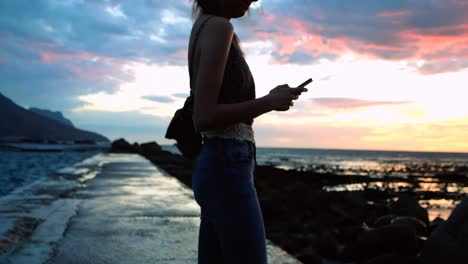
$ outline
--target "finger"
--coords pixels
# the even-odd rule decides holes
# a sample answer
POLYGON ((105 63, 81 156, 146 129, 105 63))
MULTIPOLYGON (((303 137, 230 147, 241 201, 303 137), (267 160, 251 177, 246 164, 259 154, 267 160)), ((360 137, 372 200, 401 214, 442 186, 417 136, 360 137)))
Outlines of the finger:
POLYGON ((302 92, 306 92, 308 91, 307 88, 299 87, 297 88, 291 88, 291 93, 296 95, 300 95, 302 92))

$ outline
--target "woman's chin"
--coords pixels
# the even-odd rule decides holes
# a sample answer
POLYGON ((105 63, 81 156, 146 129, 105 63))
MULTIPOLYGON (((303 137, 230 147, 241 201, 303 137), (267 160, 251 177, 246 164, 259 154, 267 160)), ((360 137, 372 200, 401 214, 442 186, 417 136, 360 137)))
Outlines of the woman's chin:
POLYGON ((232 18, 240 18, 246 15, 247 11, 242 11, 238 13, 232 18))

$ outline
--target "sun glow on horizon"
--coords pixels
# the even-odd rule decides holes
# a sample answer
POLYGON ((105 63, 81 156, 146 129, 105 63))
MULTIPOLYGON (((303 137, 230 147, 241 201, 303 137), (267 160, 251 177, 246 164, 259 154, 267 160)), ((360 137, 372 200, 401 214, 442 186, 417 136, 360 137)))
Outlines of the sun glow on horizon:
MULTIPOLYGON (((401 150, 468 151, 468 129, 468 107, 463 107, 466 96, 462 85, 468 82, 468 71, 433 75, 423 75, 416 70, 420 64, 406 61, 389 61, 377 60, 349 53, 333 61, 322 59, 317 64, 309 65, 279 64, 274 62, 272 55, 267 52, 270 47, 268 42, 244 43, 247 54, 246 58, 253 73, 256 83, 257 98, 265 95, 277 85, 287 83, 293 87, 309 77, 314 79, 307 93, 303 94, 289 112, 272 112, 257 118, 254 127, 262 131, 272 127, 278 134, 256 133, 260 145, 292 147, 290 146, 341 148, 388 149, 401 150), (347 136, 349 129, 360 130, 357 134, 347 136), (320 138, 321 142, 307 140, 310 136, 320 138), (302 130, 299 134, 292 132, 288 127, 302 130), (325 131, 333 131, 328 137, 325 131)), ((115 112, 136 111, 168 119, 183 103, 184 98, 172 96, 176 94, 188 94, 189 90, 187 66, 169 66, 153 64, 129 63, 127 69, 135 73, 134 81, 122 84, 114 94, 101 92, 78 97, 86 104, 73 110, 77 112, 96 111, 111 111, 115 112), (148 100, 147 96, 165 96, 168 100, 160 102, 148 100)))

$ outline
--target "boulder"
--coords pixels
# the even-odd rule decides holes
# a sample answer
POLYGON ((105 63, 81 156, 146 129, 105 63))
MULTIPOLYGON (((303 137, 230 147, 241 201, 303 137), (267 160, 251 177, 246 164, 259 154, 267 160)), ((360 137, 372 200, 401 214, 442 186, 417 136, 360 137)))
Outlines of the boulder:
POLYGON ((335 216, 334 223, 352 223, 357 225, 362 223, 365 218, 366 214, 366 200, 365 200, 362 192, 358 192, 350 191, 342 194, 328 202, 328 211, 335 216))
POLYGON ((345 249, 342 256, 344 260, 349 261, 359 261, 357 262, 367 261, 371 259, 382 255, 389 254, 409 256, 416 256, 419 250, 419 243, 412 229, 405 226, 394 225, 396 226, 391 225, 371 230, 371 231, 363 233, 354 244, 352 244, 345 249))
POLYGON ((443 223, 447 220, 445 220, 439 217, 436 218, 431 222, 429 226, 430 232, 431 233, 436 229, 443 223))
POLYGON ((403 194, 398 197, 398 200, 391 205, 391 210, 393 214, 400 216, 410 216, 419 219, 425 223, 429 225, 429 220, 427 211, 421 206, 416 198, 407 194, 403 194))
POLYGON ((154 140, 153 142, 149 142, 141 144, 140 147, 140 153, 145 156, 149 156, 156 155, 162 151, 162 149, 160 145, 158 145, 154 140))
POLYGON ((125 139, 122 138, 112 142, 111 148, 109 151, 109 152, 118 153, 138 153, 138 146, 132 145, 125 140, 125 139))
POLYGON ((417 236, 427 236, 428 234, 428 228, 427 224, 426 224, 420 220, 414 217, 403 216, 399 216, 392 219, 390 223, 392 225, 396 225, 405 226, 412 230, 417 236))
POLYGON ((332 230, 328 229, 321 232, 318 243, 318 251, 320 255, 320 256, 328 258, 334 259, 337 257, 338 251, 338 243, 332 230))
POLYGON ((313 246, 308 246, 301 250, 300 251, 299 253, 294 256, 305 263, 316 264, 320 264, 322 263, 322 259, 320 255, 318 254, 313 246))
POLYGON ((379 256, 367 262, 364 263, 367 264, 415 264, 420 263, 416 257, 412 256, 405 256, 390 254, 384 254, 386 255, 379 256))
POLYGON ((396 215, 390 214, 386 215, 384 215, 377 218, 374 223, 374 227, 379 228, 377 227, 382 227, 388 225, 390 225, 391 221, 395 218, 396 218, 396 215))
POLYGON ((468 257, 468 197, 465 197, 455 208, 447 220, 439 225, 433 232, 425 244, 422 253, 422 257, 425 263, 431 264, 440 263, 447 263, 456 264, 467 263, 468 257))

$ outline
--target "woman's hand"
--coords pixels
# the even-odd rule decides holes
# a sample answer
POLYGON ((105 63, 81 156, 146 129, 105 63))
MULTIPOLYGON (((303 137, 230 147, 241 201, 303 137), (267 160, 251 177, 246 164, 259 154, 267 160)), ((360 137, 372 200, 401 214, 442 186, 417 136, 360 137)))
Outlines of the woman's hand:
POLYGON ((306 92, 308 90, 305 88, 290 88, 288 84, 284 84, 276 87, 269 92, 268 96, 270 100, 273 110, 280 111, 287 111, 290 107, 294 105, 293 100, 296 100, 302 92, 306 92))

